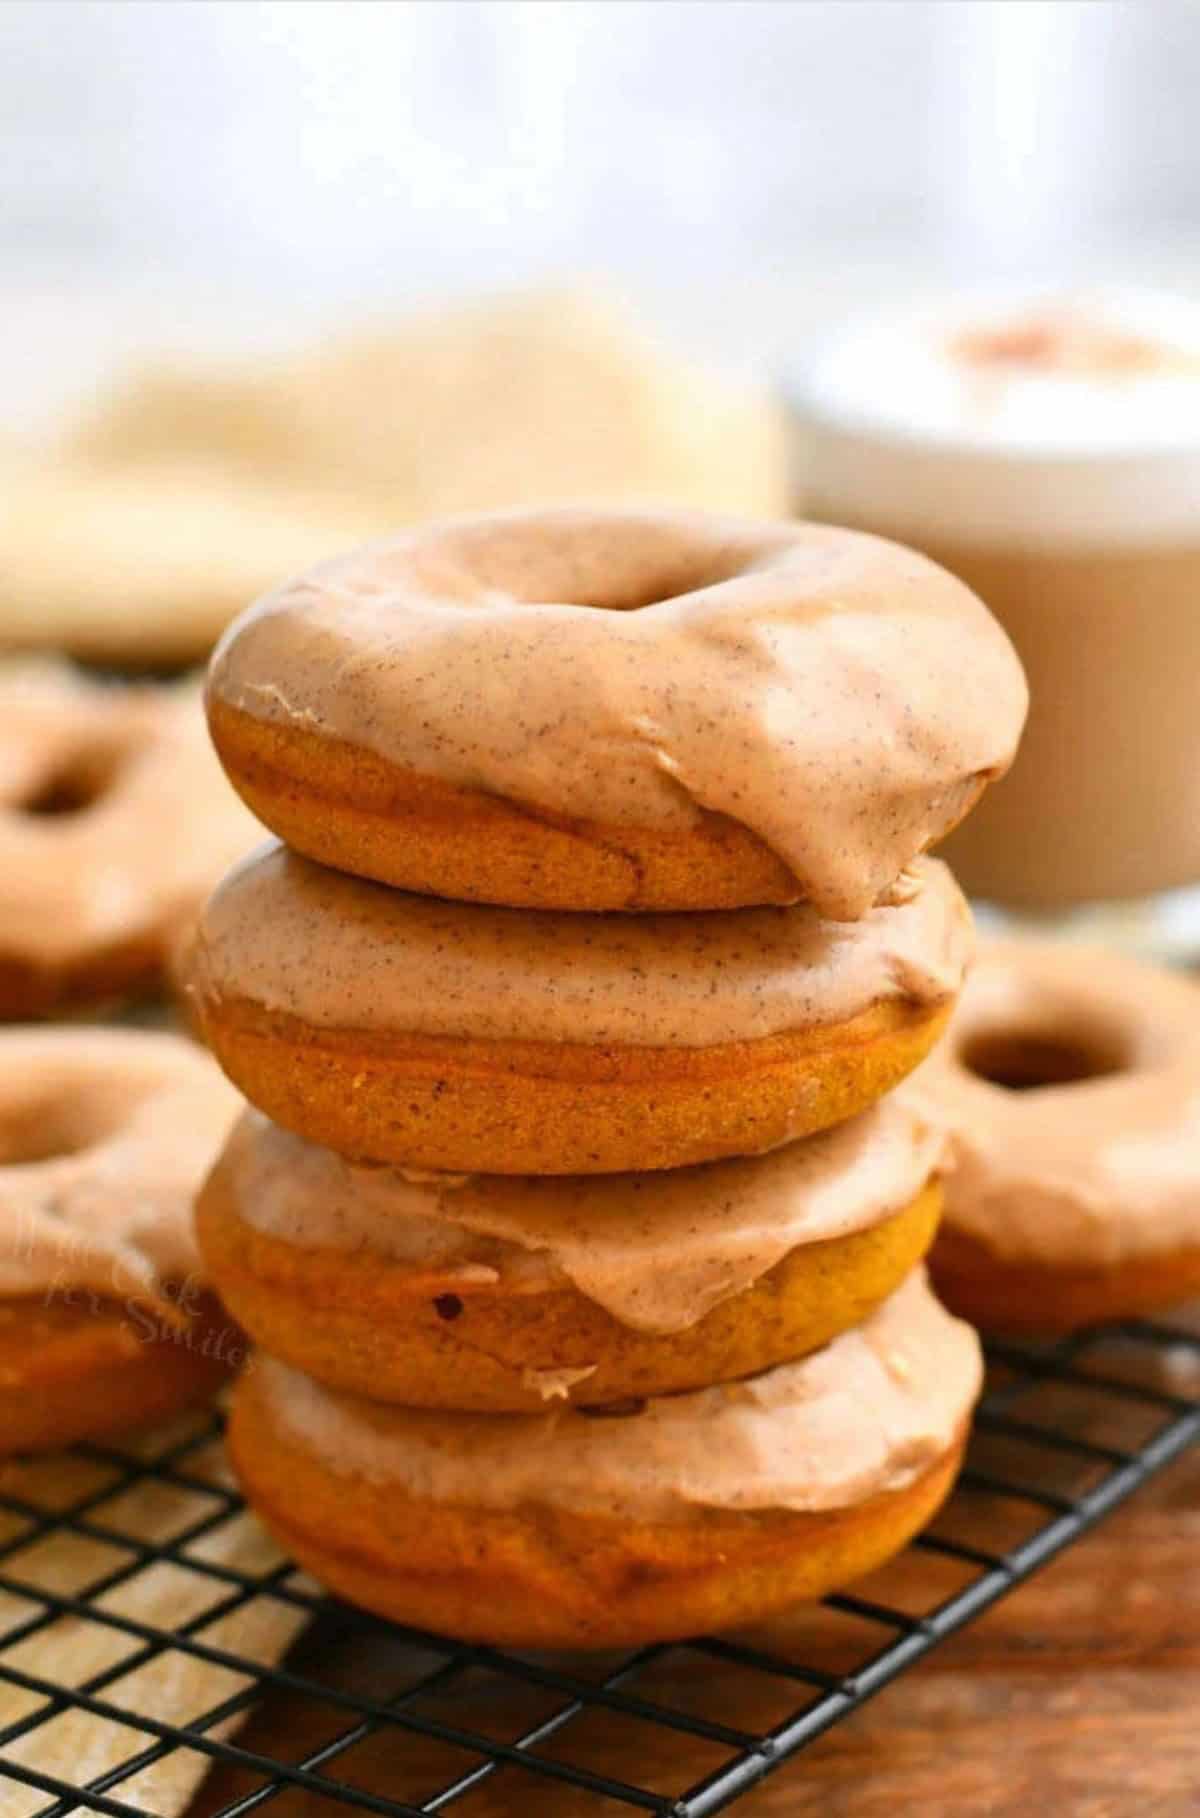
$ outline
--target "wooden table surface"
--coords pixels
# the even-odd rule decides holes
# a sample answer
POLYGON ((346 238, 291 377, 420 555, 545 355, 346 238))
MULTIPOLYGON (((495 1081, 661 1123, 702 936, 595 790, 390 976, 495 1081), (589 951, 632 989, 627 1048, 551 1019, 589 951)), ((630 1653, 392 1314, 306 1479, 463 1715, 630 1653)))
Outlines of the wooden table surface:
MULTIPOLYGON (((744 1818, 890 1818, 919 1811, 943 1818, 1179 1818, 1200 1813, 1200 1452, 1191 1452, 1022 1588, 749 1793, 733 1809, 744 1818)), ((593 1712, 549 1750, 664 1792, 677 1792, 717 1763, 711 1745, 593 1712)), ((796 1698, 787 1688, 749 1673, 730 1676, 694 1655, 678 1652, 637 1684, 640 1693, 750 1729, 781 1719, 796 1698)), ((388 1736, 352 1752, 328 1770, 395 1797, 425 1797, 469 1762, 422 1738, 388 1736)), ((503 1769, 450 1809, 468 1818, 601 1818, 626 1808, 503 1769)), ((524 1691, 468 1682, 427 1712, 498 1737, 511 1737, 548 1707, 524 1691)), ((247 1746, 296 1756, 330 1732, 328 1720, 292 1705, 263 1708, 241 1735, 247 1746)), ((811 1662, 834 1666, 852 1641, 826 1613, 814 1610, 771 1638, 811 1662)), ((915 1607, 954 1587, 943 1560, 911 1553, 904 1568, 915 1607)), ((220 1770, 210 1778, 190 1818, 204 1818, 252 1783, 220 1770)), ((329 1801, 292 1790, 265 1808, 289 1818, 341 1818, 329 1801)))

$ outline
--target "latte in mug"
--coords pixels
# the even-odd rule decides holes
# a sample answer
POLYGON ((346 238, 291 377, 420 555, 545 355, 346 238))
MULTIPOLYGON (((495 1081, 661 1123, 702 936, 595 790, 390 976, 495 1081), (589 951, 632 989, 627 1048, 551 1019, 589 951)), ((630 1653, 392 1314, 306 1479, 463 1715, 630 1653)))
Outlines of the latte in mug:
POLYGON ((1022 659, 1031 688, 1031 714, 1015 766, 944 848, 968 891, 1012 909, 1053 912, 1088 903, 1140 898, 1200 881, 1200 309, 1160 298, 1110 295, 1075 301, 971 303, 853 325, 814 362, 801 400, 810 440, 807 515, 866 528, 918 547, 962 577, 1005 625, 1022 659))

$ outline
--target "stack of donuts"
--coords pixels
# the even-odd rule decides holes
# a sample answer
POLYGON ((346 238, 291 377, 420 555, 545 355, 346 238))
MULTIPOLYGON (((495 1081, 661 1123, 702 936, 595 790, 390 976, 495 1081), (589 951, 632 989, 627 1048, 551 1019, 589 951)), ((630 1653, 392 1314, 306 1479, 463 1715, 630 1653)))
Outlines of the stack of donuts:
POLYGON ((237 1392, 230 1446, 248 1495, 296 1557, 335 1590, 388 1616, 470 1638, 517 1645, 606 1646, 740 1625, 865 1574, 930 1517, 952 1483, 981 1374, 976 1338, 932 1298, 921 1264, 939 1217, 941 1136, 900 1084, 945 1027, 970 953, 969 915, 949 872, 925 854, 1011 760, 1025 711, 1024 680, 1007 640, 974 597, 929 561, 880 540, 827 528, 653 512, 560 510, 447 521, 323 566, 262 601, 227 632, 209 675, 209 726, 226 769, 252 811, 282 838, 232 871, 203 915, 190 970, 198 1021, 222 1066, 251 1102, 199 1199, 199 1238, 220 1293, 260 1347, 237 1392))

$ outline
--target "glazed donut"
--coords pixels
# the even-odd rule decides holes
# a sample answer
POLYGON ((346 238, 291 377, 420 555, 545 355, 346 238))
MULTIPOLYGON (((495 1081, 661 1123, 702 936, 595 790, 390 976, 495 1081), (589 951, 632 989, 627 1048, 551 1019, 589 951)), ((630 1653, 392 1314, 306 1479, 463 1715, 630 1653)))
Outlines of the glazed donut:
POLYGON ((406 1174, 388 1167, 356 1165, 246 1112, 198 1199, 198 1236, 211 1277, 226 1304, 260 1347, 332 1387, 404 1405, 501 1412, 534 1409, 553 1397, 591 1405, 731 1381, 810 1352, 867 1316, 919 1262, 932 1240, 941 1202, 935 1179, 942 1137, 895 1095, 837 1128, 759 1157, 655 1174, 536 1178, 406 1174))
POLYGON ((393 1619, 479 1642, 549 1648, 626 1646, 748 1624, 861 1577, 899 1549, 935 1511, 953 1482, 982 1371, 976 1335, 939 1307, 918 1271, 859 1327, 807 1359, 722 1387, 588 1411, 561 1406, 537 1415, 452 1414, 395 1407, 337 1393, 284 1364, 257 1354, 236 1393, 230 1436, 233 1462, 248 1497, 294 1558, 337 1593, 393 1619))
POLYGON ((197 687, 126 687, 93 682, 61 665, 29 663, 0 668, 0 1014, 9 1019, 38 1015, 147 986, 161 978, 179 933, 229 864, 252 846, 261 832, 222 776, 208 745, 197 687))
POLYGON ((1012 758, 1027 706, 1023 674, 1007 638, 973 594, 925 558, 876 538, 826 527, 667 512, 553 510, 443 521, 320 567, 267 597, 226 632, 211 666, 207 703, 213 739, 231 778, 257 816, 299 852, 350 873, 451 899, 568 910, 703 910, 807 901, 828 918, 857 919, 887 893, 907 863, 950 830, 1012 758))
POLYGON ((132 1030, 61 1028, 0 1031, 0 1453, 43 1449, 143 1425, 210 1396, 241 1359, 241 1338, 205 1283, 192 1231, 191 1204, 195 1189, 237 1114, 238 1098, 207 1055, 179 1037, 132 1030))
POLYGON ((1056 1330, 1142 1314, 1200 1295, 1200 988, 1185 978, 1107 951, 1013 942, 990 946, 973 972, 948 1035, 911 1087, 929 1112, 949 1125, 950 1156, 945 1223, 934 1254, 935 1280, 950 1304, 985 1329, 1056 1330))
POLYGON ((190 987, 205 1040, 233 1080, 273 1121, 343 1155, 425 1168, 504 1174, 581 1174, 669 1168, 767 1149, 843 1120, 883 1095, 927 1052, 943 1026, 972 944, 969 915, 951 875, 935 860, 916 861, 900 901, 849 924, 824 923, 807 907, 679 916, 618 917, 527 912, 438 901, 346 877, 273 845, 235 869, 209 900, 193 948, 190 987))

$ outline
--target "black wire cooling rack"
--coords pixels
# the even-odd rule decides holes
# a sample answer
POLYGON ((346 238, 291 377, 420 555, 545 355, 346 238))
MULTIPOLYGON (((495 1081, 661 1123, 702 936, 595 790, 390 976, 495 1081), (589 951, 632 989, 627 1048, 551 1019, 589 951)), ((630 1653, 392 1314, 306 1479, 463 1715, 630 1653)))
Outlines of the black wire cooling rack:
POLYGON ((415 1814, 643 1811, 669 1818, 698 1818, 725 1808, 1053 1558, 1200 1436, 1200 1335, 1142 1322, 1047 1345, 991 1347, 989 1382, 962 1484, 933 1527, 868 1585, 755 1635, 698 1639, 595 1660, 506 1653, 396 1628, 328 1600, 286 1561, 259 1544, 259 1561, 232 1567, 213 1543, 231 1522, 255 1534, 219 1462, 219 1427, 208 1417, 158 1446, 134 1451, 82 1448, 75 1455, 88 1487, 65 1500, 7 1486, 1 1491, 0 1616, 0 1806, 44 1818, 84 1811, 136 1818, 160 1811, 129 1790, 182 1755, 195 1762, 194 1818, 238 1818, 256 1812, 415 1814), (222 1695, 184 1722, 162 1721, 144 1685, 182 1661, 207 1663, 222 1679, 222 1695), (81 1747, 76 1780, 48 1770, 37 1743, 55 1725, 88 1717, 125 1740, 99 1772, 81 1747), (204 1607, 166 1625, 142 1619, 119 1593, 164 1567, 199 1579, 204 1607), (279 1667, 221 1644, 222 1623, 271 1605, 301 1632, 279 1667), (52 1589, 42 1566, 48 1543, 68 1532, 97 1550, 92 1577, 52 1589), (149 1491, 178 1509, 175 1528, 150 1540, 119 1519, 131 1496, 149 1491), (121 1658, 81 1676, 68 1670, 85 1627, 112 1641, 121 1658), (29 1670, 29 1646, 59 1631, 71 1635, 57 1674, 29 1670))

